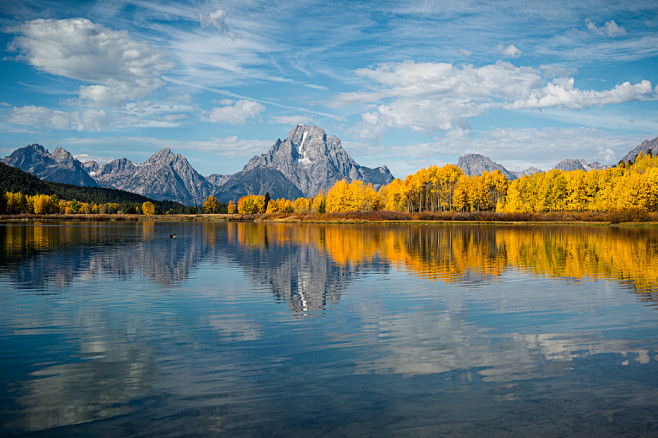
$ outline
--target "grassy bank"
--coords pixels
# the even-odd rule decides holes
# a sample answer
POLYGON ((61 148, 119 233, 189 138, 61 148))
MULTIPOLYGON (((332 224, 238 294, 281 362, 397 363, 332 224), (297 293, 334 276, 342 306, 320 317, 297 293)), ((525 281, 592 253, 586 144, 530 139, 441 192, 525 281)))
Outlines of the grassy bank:
POLYGON ((56 221, 105 222, 138 222, 143 221, 166 222, 295 222, 340 223, 380 222, 391 223, 434 222, 497 223, 588 223, 609 224, 632 223, 658 224, 658 213, 649 213, 636 208, 609 212, 566 212, 544 213, 507 213, 483 212, 453 213, 449 212, 435 213, 413 213, 382 211, 330 213, 277 213, 252 215, 232 214, 188 214, 154 215, 149 216, 132 214, 92 215, 66 215, 62 214, 44 215, 23 214, 19 215, 1 215, 0 220, 14 222, 56 221))
POLYGON ((362 212, 328 213, 321 214, 315 213, 304 214, 282 213, 259 215, 257 219, 265 221, 314 222, 453 222, 527 223, 605 223, 609 224, 630 223, 658 223, 658 213, 650 213, 637 209, 631 209, 609 212, 583 212, 525 213, 468 212, 464 213, 445 212, 437 213, 413 213, 382 211, 362 212))

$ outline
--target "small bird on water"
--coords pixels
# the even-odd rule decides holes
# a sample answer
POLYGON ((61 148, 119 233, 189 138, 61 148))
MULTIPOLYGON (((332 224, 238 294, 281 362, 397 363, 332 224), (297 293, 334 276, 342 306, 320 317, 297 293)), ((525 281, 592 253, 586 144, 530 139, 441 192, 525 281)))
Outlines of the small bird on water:
POLYGON ((170 234, 169 237, 173 239, 176 239, 176 235, 174 234, 170 234))

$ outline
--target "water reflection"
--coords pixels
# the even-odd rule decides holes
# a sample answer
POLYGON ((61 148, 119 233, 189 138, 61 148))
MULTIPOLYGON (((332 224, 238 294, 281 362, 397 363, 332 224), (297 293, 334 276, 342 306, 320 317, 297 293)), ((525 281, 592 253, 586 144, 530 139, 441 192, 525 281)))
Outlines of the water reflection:
MULTIPOLYGON (((275 297, 288 303, 291 310, 298 313, 321 310, 328 304, 338 303, 341 295, 349 283, 365 271, 372 270, 384 273, 388 271, 389 264, 381 262, 378 256, 364 258, 355 263, 338 263, 328 256, 321 243, 326 239, 327 229, 304 225, 292 226, 283 224, 266 226, 240 223, 228 225, 227 257, 237 262, 254 279, 268 286, 275 297), (315 242, 321 244, 316 247, 315 242)), ((358 246, 353 248, 355 252, 359 250, 358 246)))
POLYGON ((22 412, 9 426, 33 431, 78 424, 115 416, 132 412, 129 402, 144 396, 152 385, 156 377, 152 348, 144 344, 121 343, 114 339, 110 342, 82 343, 80 352, 87 360, 79 362, 46 366, 30 374, 30 379, 24 382, 17 400, 22 412))
POLYGON ((308 436, 421 435, 515 435, 568 435, 587 415, 586 435, 647 435, 658 422, 658 348, 656 308, 644 303, 656 301, 658 235, 655 229, 564 226, 473 226, 265 224, 241 223, 219 224, 69 224, 0 225, 0 435, 45 431, 71 436, 116 435, 292 435, 308 436))
POLYGON ((509 269, 519 269, 537 276, 576 281, 610 279, 643 295, 642 299, 657 301, 658 282, 658 230, 651 228, 626 228, 583 226, 391 226, 228 223, 224 224, 156 224, 147 222, 120 226, 104 224, 86 225, 0 225, 0 273, 10 277, 18 286, 35 290, 46 289, 51 285, 65 286, 81 278, 97 275, 127 278, 139 273, 163 286, 174 287, 187 279, 195 268, 204 261, 231 260, 239 264, 256 281, 269 285, 274 296, 289 303, 291 310, 298 312, 323 309, 329 303, 337 302, 346 286, 361 272, 387 272, 393 265, 421 278, 448 283, 474 286, 491 283, 509 269), (168 239, 169 232, 175 232, 178 239, 168 239))

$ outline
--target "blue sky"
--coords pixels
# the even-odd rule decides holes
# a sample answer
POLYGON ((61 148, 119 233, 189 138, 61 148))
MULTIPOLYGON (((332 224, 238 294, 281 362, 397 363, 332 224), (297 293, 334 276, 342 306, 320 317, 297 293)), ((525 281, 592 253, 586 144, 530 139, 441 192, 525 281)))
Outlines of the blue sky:
POLYGON ((236 173, 252 156, 263 153, 297 123, 314 124, 339 137, 348 153, 360 164, 371 166, 388 165, 395 177, 403 177, 431 164, 456 163, 459 156, 469 152, 485 154, 513 171, 533 166, 548 170, 563 158, 583 158, 588 161, 615 162, 643 140, 658 137, 658 4, 654 1, 619 2, 599 1, 306 1, 188 1, 0 1, 0 63, 0 156, 27 144, 39 143, 51 150, 61 145, 82 160, 95 159, 101 164, 123 156, 139 164, 164 146, 185 156, 202 175, 236 173))

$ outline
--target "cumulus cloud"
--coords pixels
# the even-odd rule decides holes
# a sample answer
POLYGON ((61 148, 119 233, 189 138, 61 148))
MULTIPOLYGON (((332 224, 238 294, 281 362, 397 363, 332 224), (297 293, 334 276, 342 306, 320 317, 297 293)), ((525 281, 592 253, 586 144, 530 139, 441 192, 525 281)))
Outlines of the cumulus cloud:
POLYGON ((612 104, 641 100, 655 95, 650 81, 644 80, 636 84, 625 82, 609 90, 598 91, 590 90, 579 90, 574 87, 574 78, 555 79, 549 84, 538 90, 532 90, 524 99, 516 101, 506 107, 511 109, 530 108, 543 108, 557 106, 578 109, 590 106, 612 104))
POLYGON ((11 123, 23 125, 31 125, 50 129, 67 130, 71 129, 79 131, 101 131, 109 125, 110 119, 107 113, 102 110, 88 110, 80 112, 76 111, 68 112, 36 106, 13 107, 7 120, 11 123))
POLYGON ((606 22, 603 27, 598 27, 595 23, 588 19, 586 22, 587 28, 591 31, 597 34, 607 36, 612 38, 626 35, 626 30, 621 26, 617 25, 615 21, 613 20, 606 22))
POLYGON ((519 57, 522 53, 522 51, 513 45, 503 46, 505 45, 499 45, 495 48, 506 57, 511 58, 515 58, 519 57))
POLYGON ((547 83, 541 71, 528 67, 517 67, 505 61, 477 68, 471 65, 460 66, 444 63, 420 63, 408 62, 382 64, 372 68, 356 70, 356 75, 368 81, 367 89, 338 95, 331 105, 335 107, 360 104, 368 108, 353 131, 356 136, 363 138, 376 138, 390 128, 407 128, 428 134, 440 131, 469 131, 469 118, 485 114, 494 109, 531 109, 552 107, 579 108, 657 98, 650 81, 644 80, 636 84, 626 82, 606 91, 582 90, 575 87, 573 78, 559 78, 547 83))
POLYGON ((40 70, 51 74, 87 82, 91 84, 79 87, 79 95, 81 100, 90 104, 99 106, 119 104, 151 93, 163 85, 161 74, 172 66, 160 51, 143 42, 133 40, 126 32, 112 30, 83 18, 62 19, 39 19, 30 21, 9 29, 18 35, 11 43, 10 48, 19 52, 18 58, 40 70))
POLYGON ((239 100, 233 104, 229 104, 225 106, 213 108, 203 120, 215 123, 226 124, 245 124, 248 119, 256 117, 266 109, 265 107, 257 102, 248 100, 239 100))

